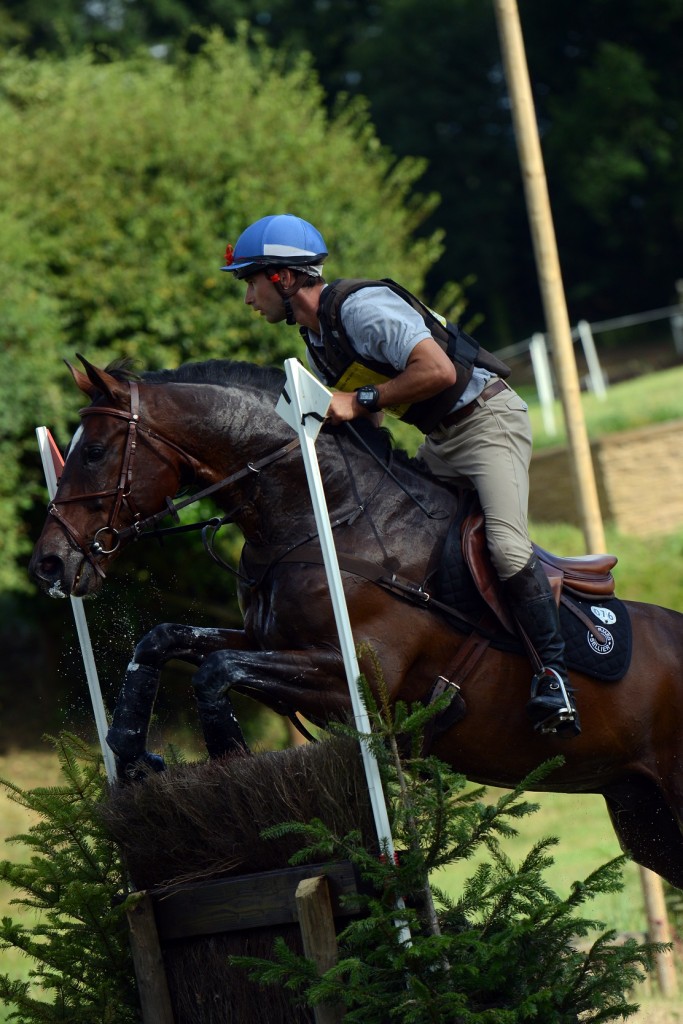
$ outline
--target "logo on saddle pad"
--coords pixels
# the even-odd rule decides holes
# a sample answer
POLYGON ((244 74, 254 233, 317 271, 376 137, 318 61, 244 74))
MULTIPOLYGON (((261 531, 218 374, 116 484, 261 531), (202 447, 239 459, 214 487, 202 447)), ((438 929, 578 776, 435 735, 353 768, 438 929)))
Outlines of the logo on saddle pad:
POLYGON ((602 622, 606 624, 614 624, 617 620, 617 618, 613 611, 607 608, 595 605, 591 605, 591 613, 602 622))
POLYGON ((603 655, 607 655, 613 650, 615 642, 611 633, 604 626, 596 626, 597 630, 603 635, 603 644, 599 643, 591 631, 587 631, 587 640, 589 645, 596 654, 603 655))

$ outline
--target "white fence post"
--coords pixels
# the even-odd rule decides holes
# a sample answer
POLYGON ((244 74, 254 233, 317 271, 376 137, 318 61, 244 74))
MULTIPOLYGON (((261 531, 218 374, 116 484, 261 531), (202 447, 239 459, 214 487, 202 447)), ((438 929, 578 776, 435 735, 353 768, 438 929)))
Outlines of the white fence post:
POLYGON ((554 403, 555 397, 545 335, 540 332, 535 332, 532 337, 529 344, 529 350, 538 393, 541 406, 545 432, 550 436, 555 436, 557 431, 554 410, 554 403))
POLYGON ((600 400, 604 400, 606 396, 606 381, 599 360, 590 324, 584 320, 580 320, 577 324, 577 330, 583 349, 586 360, 592 390, 600 400))

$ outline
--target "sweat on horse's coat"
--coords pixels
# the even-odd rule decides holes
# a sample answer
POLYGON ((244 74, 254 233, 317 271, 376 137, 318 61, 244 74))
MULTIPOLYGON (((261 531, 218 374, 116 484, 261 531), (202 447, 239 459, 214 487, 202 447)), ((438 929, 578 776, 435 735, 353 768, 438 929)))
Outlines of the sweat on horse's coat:
MULTIPOLYGON (((30 569, 42 588, 85 596, 101 587, 107 562, 135 535, 135 523, 160 512, 181 487, 218 487, 213 499, 238 525, 251 549, 303 542, 316 531, 301 459, 292 450, 255 473, 246 468, 292 441, 292 431, 273 412, 285 375, 244 364, 208 363, 145 375, 137 384, 83 362, 88 375, 72 369, 77 384, 90 398, 79 440, 72 445, 55 501, 34 551, 30 569), (92 546, 95 536, 105 539, 109 556, 92 546)), ((622 846, 638 861, 683 888, 683 615, 656 606, 624 601, 633 629, 632 658, 624 678, 607 685, 577 671, 572 674, 584 732, 569 743, 535 733, 524 712, 531 671, 526 655, 488 647, 459 682, 469 713, 435 738, 432 753, 475 781, 503 787, 514 785, 546 759, 561 752, 566 762, 543 785, 548 791, 602 793, 622 846)), ((245 628, 201 630, 177 624, 158 625, 137 646, 120 696, 113 722, 112 745, 123 764, 144 758, 147 728, 163 664, 174 657, 198 666, 194 686, 208 749, 216 757, 243 743, 229 697, 232 687, 283 713, 293 709, 315 723, 349 713, 348 691, 323 566, 284 561, 273 566, 257 584, 237 583, 245 628)), ((414 581, 430 580, 439 564, 449 516, 426 518, 423 509, 449 510, 455 497, 446 486, 417 472, 409 460, 394 456, 391 468, 420 506, 362 449, 337 432, 323 430, 316 446, 339 553, 376 562, 414 581)), ((419 606, 347 572, 345 590, 355 642, 375 651, 392 700, 424 701, 469 639, 426 603, 419 606)), ((371 662, 364 656, 360 666, 374 683, 371 662)))

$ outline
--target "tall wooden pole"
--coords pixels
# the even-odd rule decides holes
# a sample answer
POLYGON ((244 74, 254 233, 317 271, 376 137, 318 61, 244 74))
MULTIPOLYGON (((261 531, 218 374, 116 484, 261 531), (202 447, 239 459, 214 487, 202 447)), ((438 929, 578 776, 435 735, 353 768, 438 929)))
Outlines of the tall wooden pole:
MULTIPOLYGON (((559 261, 557 246, 517 4, 517 0, 493 0, 510 101, 537 271, 546 323, 551 339, 569 446, 581 522, 587 552, 598 553, 605 550, 605 537, 593 465, 580 395, 580 387, 559 261)), ((653 941, 670 941, 670 931, 667 918, 661 878, 642 866, 640 872, 650 936, 653 941)), ((672 954, 666 953, 657 956, 657 973, 661 992, 672 997, 678 991, 672 954)))
POLYGON ((604 531, 590 449, 580 395, 580 386, 562 280, 557 247, 519 17, 516 0, 494 0, 495 9, 521 169, 539 283, 547 328, 550 335, 566 427, 581 523, 588 552, 597 553, 605 550, 604 531))

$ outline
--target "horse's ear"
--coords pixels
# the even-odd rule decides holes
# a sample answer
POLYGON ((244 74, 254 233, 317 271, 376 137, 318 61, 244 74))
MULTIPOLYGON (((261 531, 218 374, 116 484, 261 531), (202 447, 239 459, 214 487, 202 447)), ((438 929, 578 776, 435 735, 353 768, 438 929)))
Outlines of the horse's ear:
POLYGON ((99 392, 97 388, 93 385, 88 377, 67 360, 64 361, 72 376, 78 388, 88 396, 93 401, 98 396, 99 392))
POLYGON ((96 367, 78 353, 76 354, 86 370, 86 375, 67 362, 68 367, 78 387, 93 400, 101 394, 114 402, 119 398, 122 392, 121 384, 115 377, 103 370, 96 367))

